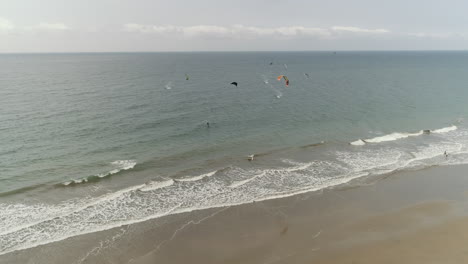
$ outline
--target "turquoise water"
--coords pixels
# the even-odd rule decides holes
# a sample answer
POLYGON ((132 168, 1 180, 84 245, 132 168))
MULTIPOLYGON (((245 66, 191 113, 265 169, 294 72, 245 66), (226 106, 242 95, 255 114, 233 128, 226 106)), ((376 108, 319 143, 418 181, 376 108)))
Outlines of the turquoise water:
POLYGON ((402 169, 465 163, 468 132, 464 123, 468 108, 468 52, 284 52, 247 52, 243 53, 170 53, 60 54, 0 55, 0 209, 4 212, 0 219, 0 254, 69 237, 179 212, 280 197, 342 184, 359 177, 369 177, 402 169), (275 78, 282 73, 290 79, 289 88, 275 78), (444 150, 450 152, 449 160, 443 156, 444 150), (247 161, 247 156, 255 154, 253 162, 247 161), (430 129, 434 133, 424 134, 422 129, 430 129), (239 86, 229 85, 235 80, 239 86))

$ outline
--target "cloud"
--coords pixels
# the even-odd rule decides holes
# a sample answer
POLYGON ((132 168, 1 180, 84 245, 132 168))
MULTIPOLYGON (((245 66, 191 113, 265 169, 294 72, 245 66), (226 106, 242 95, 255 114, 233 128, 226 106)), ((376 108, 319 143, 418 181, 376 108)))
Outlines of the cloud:
POLYGON ((453 33, 449 32, 445 33, 428 33, 420 32, 418 33, 406 33, 405 35, 410 37, 419 38, 439 39, 461 38, 467 38, 468 36, 468 34, 464 33, 453 33))
POLYGON ((386 29, 371 29, 346 26, 336 26, 329 28, 325 28, 298 26, 266 27, 244 26, 245 25, 222 26, 207 25, 187 26, 161 25, 146 25, 134 23, 124 24, 122 29, 126 32, 130 32, 148 34, 167 34, 180 35, 188 37, 207 36, 215 37, 238 38, 274 37, 281 38, 298 38, 305 37, 326 38, 330 38, 338 36, 343 33, 358 34, 381 34, 390 33, 390 31, 386 29))
POLYGON ((7 19, 0 17, 0 32, 7 32, 12 31, 15 27, 13 23, 7 19))
POLYGON ((362 33, 377 34, 390 33, 390 31, 386 29, 369 29, 356 27, 342 26, 335 26, 331 28, 333 31, 342 32, 358 33, 362 33))
MULTIPOLYGON (((203 37, 216 38, 247 39, 251 40, 261 38, 288 39, 310 38, 319 39, 340 39, 352 37, 380 36, 384 35, 394 38, 408 38, 447 39, 468 39, 468 33, 464 33, 460 32, 430 33, 421 32, 415 33, 393 32, 388 29, 382 28, 364 28, 352 26, 334 26, 326 28, 299 26, 263 27, 249 26, 239 24, 230 26, 202 25, 187 26, 165 25, 153 25, 133 23, 123 24, 122 30, 129 33, 152 34, 158 34, 166 36, 181 36, 189 38, 203 37)), ((65 24, 46 24, 42 23, 41 26, 36 26, 35 29, 48 29, 64 30, 69 29, 65 24)))
POLYGON ((123 25, 123 30, 127 32, 166 34, 177 34, 189 37, 205 36, 220 37, 230 37, 234 38, 251 37, 305 37, 309 36, 316 37, 326 37, 331 35, 330 30, 320 28, 297 26, 290 26, 271 28, 273 27, 259 27, 239 25, 229 26, 198 25, 196 26, 183 26, 165 25, 161 26, 157 25, 144 25, 133 23, 123 25))
POLYGON ((233 33, 229 28, 217 26, 203 25, 198 25, 200 26, 195 26, 185 27, 181 28, 181 29, 184 34, 184 35, 191 36, 206 35, 221 36, 225 36, 229 35, 233 33))
POLYGON ((161 33, 159 34, 177 32, 179 27, 171 26, 164 26, 148 25, 144 25, 133 23, 129 23, 124 25, 123 30, 127 32, 151 33, 161 33))
POLYGON ((157 25, 144 25, 131 23, 124 25, 124 31, 129 32, 147 33, 168 34, 181 34, 189 36, 206 35, 217 35, 219 36, 224 35, 228 35, 234 33, 230 28, 218 26, 206 25, 189 26, 185 27, 181 26, 165 25, 161 26, 157 25))
POLYGON ((66 25, 63 23, 40 23, 40 24, 30 27, 35 30, 39 30, 54 31, 58 31, 69 30, 70 28, 66 25))
POLYGON ((70 27, 63 23, 40 23, 36 25, 30 26, 17 26, 13 24, 10 20, 0 17, 0 33, 13 33, 18 34, 16 33, 38 32, 54 32, 61 31, 70 30, 70 27))
POLYGON ((42 31, 53 32, 69 30, 71 28, 69 27, 63 23, 41 23, 36 25, 28 27, 24 27, 24 30, 31 31, 42 31))

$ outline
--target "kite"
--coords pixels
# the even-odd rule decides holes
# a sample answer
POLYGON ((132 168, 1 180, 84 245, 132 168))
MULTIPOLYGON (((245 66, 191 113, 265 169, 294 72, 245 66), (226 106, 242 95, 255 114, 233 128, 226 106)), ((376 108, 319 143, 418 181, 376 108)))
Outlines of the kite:
POLYGON ((280 81, 282 77, 285 81, 285 85, 288 86, 289 86, 289 80, 287 76, 283 75, 279 75, 277 78, 278 81, 280 81))

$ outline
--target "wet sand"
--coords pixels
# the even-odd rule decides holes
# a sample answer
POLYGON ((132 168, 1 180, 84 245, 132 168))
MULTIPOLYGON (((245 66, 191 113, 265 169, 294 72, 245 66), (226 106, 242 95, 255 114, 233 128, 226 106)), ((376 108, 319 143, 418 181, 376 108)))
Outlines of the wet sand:
POLYGON ((71 238, 57 242, 0 256, 0 263, 133 263, 138 264, 161 263, 311 263, 351 263, 355 264, 374 263, 468 263, 468 194, 468 166, 430 168, 418 171, 400 172, 377 179, 359 179, 346 186, 284 198, 236 206, 197 211, 155 219, 144 222, 71 238))

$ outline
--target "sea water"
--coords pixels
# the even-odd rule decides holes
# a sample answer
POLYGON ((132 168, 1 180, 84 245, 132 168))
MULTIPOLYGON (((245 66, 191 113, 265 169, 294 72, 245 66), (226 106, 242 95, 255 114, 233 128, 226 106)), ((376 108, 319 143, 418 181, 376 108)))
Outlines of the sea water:
POLYGON ((177 213, 282 197, 344 184, 356 179, 370 179, 399 170, 468 163, 468 126, 465 122, 468 110, 468 52, 253 52, 231 53, 208 53, 5 54, 0 56, 0 254, 61 240, 70 237, 177 213), (277 80, 278 75, 285 75, 291 80, 288 87, 283 79, 277 80))

